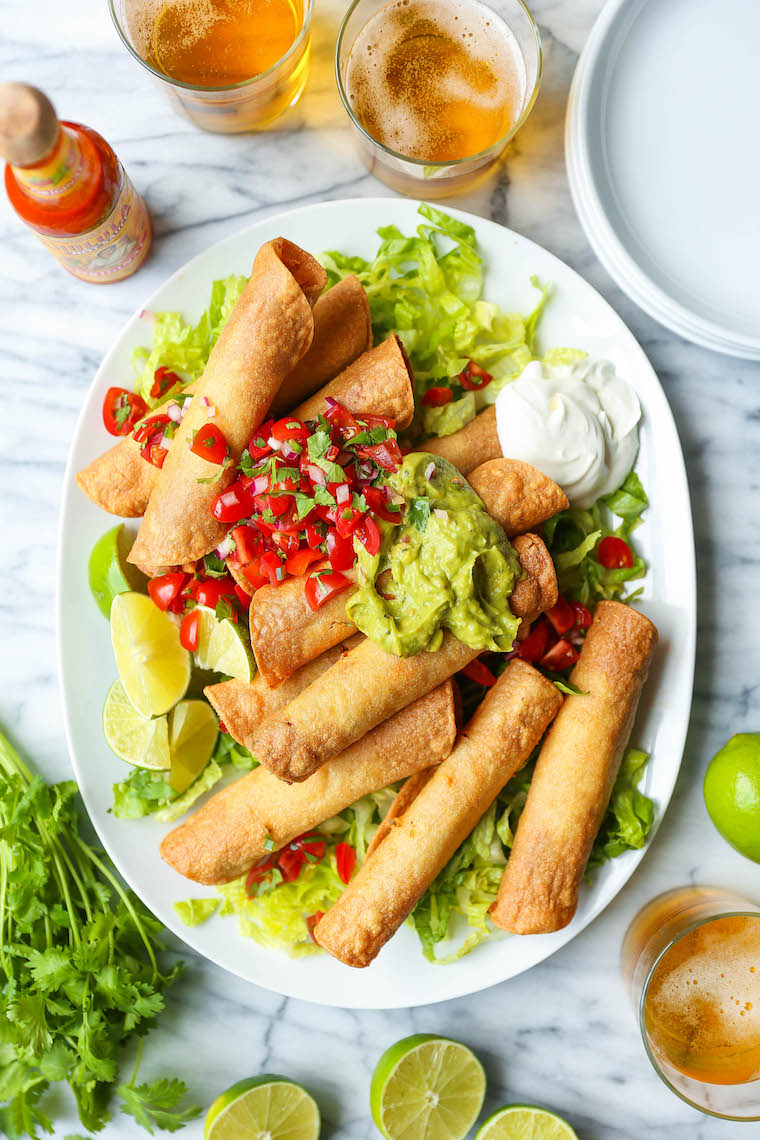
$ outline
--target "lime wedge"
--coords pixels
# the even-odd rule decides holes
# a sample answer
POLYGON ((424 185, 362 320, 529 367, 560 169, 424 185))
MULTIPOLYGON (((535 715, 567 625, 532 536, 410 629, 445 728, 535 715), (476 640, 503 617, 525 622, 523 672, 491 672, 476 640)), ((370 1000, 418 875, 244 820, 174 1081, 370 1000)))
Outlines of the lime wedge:
POLYGON ((198 648, 195 654, 195 663, 198 668, 223 674, 245 682, 250 682, 254 672, 254 665, 247 629, 227 618, 218 621, 213 610, 206 607, 197 607, 200 615, 198 634, 198 648))
POLYGON ((147 719, 140 715, 128 699, 121 681, 117 680, 112 685, 107 695, 103 710, 103 728, 106 741, 114 753, 123 760, 135 766, 152 770, 165 770, 171 766, 167 717, 147 719))
POLYGON ((539 1107, 524 1105, 511 1105, 497 1110, 485 1121, 476 1134, 475 1140, 577 1140, 577 1135, 567 1122, 555 1114, 539 1107))
POLYGON ((401 1040, 389 1048, 380 1059, 373 1073, 370 1094, 371 1111, 376 1125, 387 1140, 463 1140, 478 1116, 484 1099, 486 1082, 483 1067, 469 1048, 455 1041, 426 1034, 417 1034, 401 1040))
POLYGON ((299 1085, 280 1076, 267 1074, 239 1081, 219 1096, 207 1113, 203 1140, 297 1140, 317 1140, 320 1130, 320 1114, 317 1104, 307 1091, 299 1085))
POLYGON ((188 686, 191 670, 190 655, 180 644, 178 628, 166 614, 156 607, 148 596, 130 592, 117 595, 113 601, 110 614, 112 642, 118 670, 126 695, 138 713, 145 717, 159 716, 169 711, 184 694, 188 686))
POLYGON ((173 790, 178 793, 185 791, 205 767, 212 754, 218 733, 218 718, 207 702, 199 700, 186 700, 178 703, 169 715, 169 745, 171 756, 169 783, 173 790))
POLYGON ((124 524, 119 524, 104 534, 95 544, 91 552, 89 562, 89 585, 96 604, 105 617, 109 617, 113 598, 118 594, 130 591, 145 591, 147 579, 138 569, 126 560, 135 538, 124 524))

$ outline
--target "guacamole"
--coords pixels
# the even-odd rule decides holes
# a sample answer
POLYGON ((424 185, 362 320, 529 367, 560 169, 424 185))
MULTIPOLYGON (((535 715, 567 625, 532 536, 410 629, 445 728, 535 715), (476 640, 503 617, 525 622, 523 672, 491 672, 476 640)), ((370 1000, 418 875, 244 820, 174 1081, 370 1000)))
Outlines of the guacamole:
POLYGON ((402 656, 439 648, 446 628, 471 648, 509 651, 520 623, 509 609, 509 598, 520 571, 519 562, 502 529, 486 512, 482 502, 460 473, 446 459, 419 451, 406 456, 399 470, 388 478, 391 485, 406 501, 405 521, 402 525, 383 524, 383 540, 379 553, 373 557, 357 542, 360 590, 346 603, 349 616, 362 632, 389 652, 402 656))

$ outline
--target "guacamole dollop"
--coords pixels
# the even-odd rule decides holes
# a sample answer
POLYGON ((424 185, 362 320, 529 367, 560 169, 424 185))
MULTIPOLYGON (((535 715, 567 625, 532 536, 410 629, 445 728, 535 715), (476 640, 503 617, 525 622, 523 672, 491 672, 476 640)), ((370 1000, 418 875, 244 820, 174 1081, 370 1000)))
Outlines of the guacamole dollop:
POLYGON ((502 528, 487 513, 482 502, 457 469, 440 456, 419 452, 407 455, 398 471, 389 476, 389 483, 407 502, 403 524, 383 524, 383 538, 379 552, 373 557, 357 542, 359 589, 346 604, 349 616, 361 631, 387 651, 403 657, 440 647, 445 628, 474 649, 508 651, 512 646, 519 624, 508 606, 514 584, 521 573, 519 563, 502 528))

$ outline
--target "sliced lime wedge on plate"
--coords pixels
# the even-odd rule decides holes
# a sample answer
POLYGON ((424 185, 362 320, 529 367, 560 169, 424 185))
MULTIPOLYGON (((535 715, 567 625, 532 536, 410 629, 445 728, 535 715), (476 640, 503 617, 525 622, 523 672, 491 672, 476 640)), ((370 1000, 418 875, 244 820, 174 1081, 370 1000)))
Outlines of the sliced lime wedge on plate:
POLYGON ((245 682, 251 682, 255 668, 247 628, 226 618, 218 621, 213 610, 206 607, 198 607, 199 616, 198 645, 195 655, 195 663, 198 668, 223 674, 245 682))
POLYGON ((163 716, 151 719, 143 717, 137 712, 127 696, 121 680, 116 680, 108 692, 103 710, 103 728, 106 741, 114 753, 123 760, 135 766, 157 771, 170 768, 171 761, 167 718, 163 716))
POLYGON ((127 561, 127 556, 134 542, 134 537, 124 524, 119 524, 101 536, 93 547, 90 555, 88 567, 90 589, 101 613, 108 619, 113 600, 116 595, 130 591, 140 591, 145 589, 147 580, 141 571, 127 561))
POLYGON ((166 613, 157 608, 147 595, 130 592, 117 595, 113 601, 110 614, 112 642, 118 670, 126 695, 138 713, 145 717, 159 716, 168 712, 184 695, 189 683, 191 671, 190 655, 180 644, 178 628, 166 613))

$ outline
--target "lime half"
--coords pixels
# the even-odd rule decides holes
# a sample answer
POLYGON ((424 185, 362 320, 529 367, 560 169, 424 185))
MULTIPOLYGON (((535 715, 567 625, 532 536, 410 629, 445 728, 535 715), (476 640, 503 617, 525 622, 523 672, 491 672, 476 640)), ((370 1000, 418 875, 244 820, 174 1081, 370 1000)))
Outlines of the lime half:
POLYGON ((178 703, 169 715, 169 746, 171 757, 169 784, 177 794, 185 791, 205 767, 212 754, 218 734, 218 718, 207 702, 199 700, 185 700, 178 703))
POLYGON ((155 606, 149 596, 131 592, 117 595, 113 601, 110 614, 112 642, 120 678, 127 696, 136 710, 144 717, 159 716, 169 711, 183 696, 188 686, 191 670, 190 654, 180 645, 178 628, 166 614, 155 606))
POLYGON ((734 735, 722 749, 714 756, 707 769, 704 780, 704 798, 709 815, 720 834, 741 854, 760 864, 760 731, 734 735))
POLYGON ((511 1105, 497 1110, 486 1120, 476 1134, 475 1140, 577 1140, 577 1135, 567 1122, 555 1114, 539 1107, 524 1105, 511 1105))
POLYGON ((299 1085, 280 1076, 267 1074, 239 1081, 219 1096, 207 1113, 203 1140, 318 1140, 320 1129, 320 1114, 317 1104, 308 1092, 299 1085))
POLYGON ((198 633, 198 648, 195 654, 195 662, 198 668, 223 674, 245 682, 251 682, 254 670, 253 659, 247 629, 226 618, 218 621, 213 610, 206 607, 197 607, 200 615, 198 633))
POLYGON ((137 712, 127 696, 121 681, 117 679, 111 687, 107 695, 103 711, 103 729, 107 744, 118 757, 135 766, 152 770, 165 770, 171 766, 167 717, 146 719, 137 712))
POLYGON ((130 591, 145 591, 147 579, 136 567, 127 562, 127 556, 134 542, 134 537, 124 524, 119 524, 104 534, 95 544, 91 552, 88 567, 90 588, 96 604, 105 617, 109 618, 112 601, 116 595, 130 591))
POLYGON ((401 1040, 389 1048, 379 1060, 372 1078, 370 1096, 371 1111, 376 1125, 387 1140, 463 1140, 478 1116, 484 1099, 486 1082, 483 1067, 469 1048, 455 1041, 426 1034, 417 1034, 401 1040))

